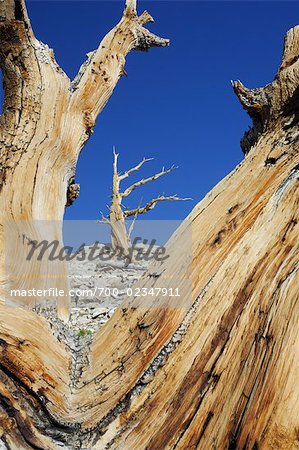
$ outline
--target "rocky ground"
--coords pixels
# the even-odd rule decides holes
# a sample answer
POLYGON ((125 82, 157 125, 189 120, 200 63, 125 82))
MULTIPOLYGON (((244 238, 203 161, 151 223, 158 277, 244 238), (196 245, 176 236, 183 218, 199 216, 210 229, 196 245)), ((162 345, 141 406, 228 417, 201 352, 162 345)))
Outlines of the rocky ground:
MULTIPOLYGON (((100 260, 88 261, 89 260, 80 261, 75 259, 69 262, 70 287, 75 291, 71 298, 71 315, 69 323, 65 323, 58 319, 56 311, 53 307, 40 307, 36 309, 37 313, 43 315, 47 319, 56 337, 69 348, 73 359, 73 382, 76 383, 80 377, 83 366, 87 363, 86 358, 87 353, 94 334, 97 330, 103 326, 112 315, 117 307, 122 303, 127 291, 144 273, 147 269, 149 262, 145 261, 132 263, 128 265, 125 259, 113 258, 107 261, 100 260)), ((87 253, 91 247, 86 248, 87 253)))

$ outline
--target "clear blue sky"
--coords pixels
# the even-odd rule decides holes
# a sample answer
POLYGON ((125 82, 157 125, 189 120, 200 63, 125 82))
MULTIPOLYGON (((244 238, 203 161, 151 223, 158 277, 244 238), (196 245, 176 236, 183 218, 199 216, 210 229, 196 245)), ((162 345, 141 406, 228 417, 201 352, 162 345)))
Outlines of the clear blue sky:
MULTIPOLYGON (((81 185, 81 196, 66 212, 66 219, 96 219, 109 201, 111 191, 112 159, 112 146, 115 145, 120 155, 120 170, 128 168, 146 156, 156 158, 137 174, 142 177, 159 170, 161 166, 178 165, 179 169, 169 175, 141 189, 129 199, 128 206, 137 206, 141 197, 145 201, 160 193, 192 197, 194 201, 162 204, 148 215, 147 219, 183 219, 196 203, 243 158, 238 142, 250 122, 237 100, 230 85, 230 79, 241 79, 248 87, 258 87, 272 81, 280 61, 284 35, 288 29, 298 23, 299 3, 295 1, 287 2, 217 1, 140 1, 138 10, 148 9, 157 21, 149 27, 157 34, 171 39, 171 47, 163 49, 153 49, 148 53, 132 52, 127 59, 128 78, 122 78, 107 106, 98 119, 94 134, 80 156, 77 173, 77 180, 81 185)), ((65 1, 29 1, 28 6, 30 17, 37 37, 54 48, 57 60, 70 77, 74 77, 87 52, 96 48, 101 38, 118 21, 124 4, 119 1, 65 1)))

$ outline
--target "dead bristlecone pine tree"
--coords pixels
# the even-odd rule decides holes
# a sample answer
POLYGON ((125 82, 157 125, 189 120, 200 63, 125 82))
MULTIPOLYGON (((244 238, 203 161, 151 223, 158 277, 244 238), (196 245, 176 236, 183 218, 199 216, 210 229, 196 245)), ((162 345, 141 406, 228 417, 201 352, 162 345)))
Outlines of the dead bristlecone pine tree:
MULTIPOLYGON (((74 378, 75 353, 55 337, 47 321, 28 309, 11 307, 7 286, 22 286, 54 284, 67 287, 66 267, 34 260, 22 267, 28 239, 61 239, 61 224, 68 193, 74 198, 74 171, 79 152, 91 133, 96 116, 102 109, 124 69, 125 56, 129 50, 168 45, 168 41, 155 37, 144 28, 144 23, 152 20, 147 12, 138 17, 133 0, 128 2, 121 21, 104 39, 97 50, 91 54, 73 84, 58 66, 51 50, 34 37, 23 2, 19 0, 0 1, 0 50, 5 92, 4 112, 1 118, 1 209, 0 402, 0 441, 9 449, 188 449, 233 449, 290 450, 299 448, 299 357, 298 301, 299 267, 298 256, 299 210, 299 27, 292 28, 286 35, 282 61, 274 81, 264 88, 249 89, 239 82, 233 83, 234 91, 253 120, 253 126, 241 142, 246 158, 198 204, 167 244, 168 258, 162 262, 156 261, 135 286, 141 289, 178 288, 180 303, 172 308, 172 296, 144 296, 140 307, 139 297, 130 297, 94 337, 78 375, 74 378), (185 244, 191 236, 193 251, 186 251, 185 244), (189 277, 183 276, 186 267, 190 267, 189 277)), ((60 317, 68 317, 68 301, 59 306, 60 317)), ((24 298, 23 303, 32 306, 32 299, 24 298)))
POLYGON ((126 209, 123 204, 123 200, 131 194, 135 189, 159 178, 169 173, 177 167, 172 166, 168 169, 162 168, 161 171, 153 175, 135 182, 123 191, 119 190, 121 182, 130 176, 133 172, 137 171, 147 162, 152 160, 152 158, 145 158, 135 166, 123 173, 118 173, 118 155, 113 148, 114 161, 113 162, 113 176, 112 195, 111 206, 109 206, 109 215, 105 217, 102 213, 101 223, 109 224, 111 228, 111 236, 112 248, 118 255, 122 255, 127 259, 131 260, 133 256, 130 250, 132 245, 130 239, 136 220, 138 216, 150 212, 158 203, 168 201, 181 201, 190 200, 190 198, 181 198, 176 195, 167 196, 161 195, 152 199, 144 205, 130 210, 126 209), (128 229, 126 220, 129 217, 134 217, 128 229))

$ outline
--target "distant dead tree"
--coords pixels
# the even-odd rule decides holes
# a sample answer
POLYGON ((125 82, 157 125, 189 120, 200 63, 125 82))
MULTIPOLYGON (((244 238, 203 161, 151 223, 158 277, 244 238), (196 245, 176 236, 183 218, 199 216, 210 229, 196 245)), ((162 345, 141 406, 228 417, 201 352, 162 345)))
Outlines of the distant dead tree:
POLYGON ((136 220, 138 215, 147 213, 153 209, 159 202, 170 201, 181 201, 190 200, 190 198, 181 198, 176 195, 166 196, 160 195, 152 199, 143 206, 128 210, 123 206, 123 199, 127 197, 137 188, 161 177, 176 169, 177 167, 173 165, 168 169, 162 168, 161 171, 147 178, 142 179, 134 183, 128 187, 122 192, 120 190, 120 185, 123 180, 129 177, 130 174, 138 170, 147 162, 153 160, 153 158, 145 158, 135 166, 128 170, 122 174, 118 172, 118 160, 119 154, 115 152, 115 148, 113 148, 114 161, 113 162, 113 176, 112 197, 111 206, 108 206, 110 215, 106 216, 102 213, 102 218, 98 222, 110 224, 111 228, 111 238, 113 250, 122 252, 125 257, 130 257, 130 252, 131 242, 130 237, 136 220), (126 220, 129 216, 134 218, 129 228, 127 228, 126 220))

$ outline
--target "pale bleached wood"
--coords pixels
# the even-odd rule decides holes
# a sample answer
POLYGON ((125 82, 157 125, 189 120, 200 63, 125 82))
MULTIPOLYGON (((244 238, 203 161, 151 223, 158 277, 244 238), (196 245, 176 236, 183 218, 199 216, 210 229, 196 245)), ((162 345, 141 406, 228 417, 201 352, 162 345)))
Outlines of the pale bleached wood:
POLYGON ((168 169, 162 168, 161 171, 149 177, 139 180, 128 187, 123 191, 121 191, 121 182, 134 172, 139 170, 145 163, 152 160, 152 158, 145 158, 135 166, 123 173, 119 173, 118 168, 118 155, 113 148, 113 157, 114 155, 113 166, 112 199, 109 207, 109 214, 106 218, 102 212, 102 218, 99 222, 109 224, 111 228, 111 235, 112 247, 114 251, 123 254, 128 260, 132 260, 132 244, 130 238, 135 222, 139 215, 147 213, 153 209, 158 203, 166 201, 179 201, 190 200, 190 198, 181 198, 176 195, 168 196, 161 195, 149 201, 143 206, 139 205, 136 209, 126 210, 123 204, 123 199, 131 194, 135 189, 159 178, 173 171, 176 167, 172 166, 168 169), (134 215, 134 218, 128 230, 125 219, 134 215))
POLYGON ((169 258, 162 264, 156 262, 138 283, 139 287, 166 286, 179 287, 183 302, 174 305, 172 298, 127 299, 94 339, 85 369, 75 385, 71 380, 68 353, 62 344, 55 340, 45 321, 31 312, 0 305, 0 431, 9 448, 60 448, 61 442, 70 448, 117 449, 222 449, 235 448, 292 450, 298 448, 298 380, 299 376, 298 295, 299 270, 298 251, 299 198, 298 193, 299 154, 298 127, 298 53, 299 31, 297 27, 288 33, 283 61, 277 77, 285 82, 280 91, 273 90, 271 102, 275 110, 243 162, 211 191, 194 209, 168 243, 169 258), (192 251, 187 247, 191 235, 192 251), (190 255, 193 268, 189 272, 190 255))
MULTIPOLYGON (((124 71, 125 57, 132 50, 147 50, 152 46, 167 46, 170 41, 157 37, 142 26, 152 18, 145 12, 139 19, 135 7, 127 5, 120 21, 104 38, 96 51, 92 52, 72 83, 55 61, 53 51, 36 39, 31 28, 23 0, 9 0, 0 4, 0 57, 3 74, 5 95, 4 109, 0 124, 0 141, 1 145, 0 168, 0 300, 5 301, 11 288, 36 289, 53 287, 53 279, 58 288, 68 293, 67 269, 63 261, 47 264, 45 257, 42 265, 33 260, 23 265, 28 253, 27 244, 23 242, 23 235, 40 242, 45 239, 49 241, 57 240, 62 244, 62 221, 66 203, 70 205, 79 194, 79 187, 75 182, 75 168, 80 151, 91 135, 97 115, 102 111, 124 71), (5 243, 8 239, 14 243, 19 256, 7 264, 5 243), (34 280, 30 277, 19 278, 23 274, 34 274, 34 280), (48 220, 52 225, 45 225, 48 220)), ((69 297, 53 299, 57 303, 60 317, 66 321, 69 315, 69 297)), ((37 298, 25 297, 18 300, 21 305, 33 306, 41 300, 37 298)))
MULTIPOLYGON (((247 439, 250 449, 256 441, 260 448, 296 448, 296 437, 298 358, 298 334, 296 320, 298 309, 298 189, 294 169, 298 164, 298 144, 288 148, 289 152, 274 166, 265 166, 264 162, 277 136, 276 131, 252 150, 245 161, 210 193, 195 209, 169 244, 171 258, 163 266, 163 275, 157 278, 144 278, 137 285, 149 287, 153 286, 178 285, 183 295, 183 307, 169 308, 163 303, 158 309, 151 306, 151 299, 144 299, 143 305, 136 301, 118 310, 95 339, 83 376, 74 390, 68 389, 59 379, 68 377, 68 369, 60 367, 61 373, 58 377, 46 356, 42 357, 43 371, 58 381, 54 388, 48 384, 47 398, 52 398, 55 393, 65 391, 67 401, 46 404, 50 412, 60 409, 60 423, 80 423, 89 433, 77 432, 77 439, 95 443, 93 448, 104 448, 104 442, 110 442, 113 449, 123 445, 127 448, 188 448, 197 443, 198 448, 227 448, 230 441, 236 440, 237 448, 243 448, 247 439), (192 224, 193 248, 192 295, 188 288, 188 281, 181 279, 182 268, 189 263, 182 244, 192 224), (181 338, 174 339, 175 345, 170 342, 176 331, 185 321, 181 338), (148 368, 160 353, 161 363, 148 368), (104 437, 99 437, 96 430, 100 422, 104 437), (127 396, 130 401, 121 402, 127 396)), ((8 340, 13 338, 16 317, 24 318, 23 310, 13 310, 12 316, 2 307, 6 322, 11 322, 8 333, 4 333, 8 349, 15 348, 8 340)), ((30 314, 30 320, 22 321, 22 335, 29 343, 32 339, 32 329, 41 319, 30 314)), ((38 332, 37 349, 41 346, 38 341, 48 341, 50 335, 46 327, 38 332)), ((17 376, 30 370, 25 361, 11 371, 17 376)), ((38 391, 38 382, 29 383, 34 392, 38 391)), ((160 267, 152 267, 150 273, 159 271, 160 267)))

